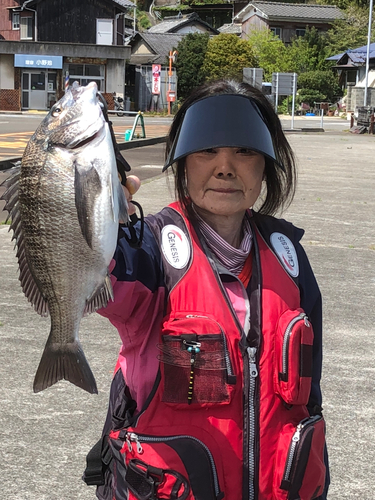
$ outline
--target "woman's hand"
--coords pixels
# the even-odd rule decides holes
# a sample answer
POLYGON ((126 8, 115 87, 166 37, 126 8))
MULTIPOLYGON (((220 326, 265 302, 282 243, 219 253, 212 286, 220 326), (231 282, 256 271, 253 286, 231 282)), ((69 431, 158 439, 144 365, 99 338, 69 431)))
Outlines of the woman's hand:
POLYGON ((136 211, 135 207, 131 202, 133 195, 139 190, 141 183, 140 179, 137 176, 133 175, 128 175, 127 178, 126 182, 126 186, 122 186, 127 200, 129 205, 128 210, 129 215, 133 215, 136 211))

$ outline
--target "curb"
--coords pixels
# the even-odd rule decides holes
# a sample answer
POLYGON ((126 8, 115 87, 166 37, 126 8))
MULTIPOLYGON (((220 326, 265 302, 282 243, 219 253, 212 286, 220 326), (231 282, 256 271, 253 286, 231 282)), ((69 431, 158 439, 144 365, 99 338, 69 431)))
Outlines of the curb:
POLYGON ((296 129, 297 128, 291 129, 283 129, 284 133, 293 133, 318 132, 325 132, 325 129, 316 127, 308 127, 304 128, 300 128, 296 129))

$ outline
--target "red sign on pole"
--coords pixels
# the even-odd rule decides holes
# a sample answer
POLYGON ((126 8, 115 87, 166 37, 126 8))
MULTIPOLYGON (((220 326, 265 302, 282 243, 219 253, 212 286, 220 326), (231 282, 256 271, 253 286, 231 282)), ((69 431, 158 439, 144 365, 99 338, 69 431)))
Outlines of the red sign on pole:
POLYGON ((160 94, 161 82, 161 65, 157 64, 153 64, 152 67, 152 93, 155 94, 160 94))
POLYGON ((176 92, 171 90, 167 92, 167 102, 175 102, 176 98, 176 92))

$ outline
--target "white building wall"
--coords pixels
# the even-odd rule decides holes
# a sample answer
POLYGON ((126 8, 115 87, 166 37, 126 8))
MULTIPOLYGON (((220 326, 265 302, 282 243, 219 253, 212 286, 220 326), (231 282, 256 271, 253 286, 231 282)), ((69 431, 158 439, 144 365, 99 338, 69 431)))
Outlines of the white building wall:
POLYGON ((179 34, 198 33, 205 33, 209 31, 206 27, 199 25, 192 24, 192 25, 185 26, 178 30, 177 33, 179 34))

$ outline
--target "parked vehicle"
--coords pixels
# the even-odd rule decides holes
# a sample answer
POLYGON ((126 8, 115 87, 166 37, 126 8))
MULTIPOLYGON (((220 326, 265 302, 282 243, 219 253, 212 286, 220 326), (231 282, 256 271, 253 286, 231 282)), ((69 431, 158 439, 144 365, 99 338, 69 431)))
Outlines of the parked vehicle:
POLYGON ((121 117, 124 116, 124 100, 122 97, 118 96, 116 96, 116 92, 113 92, 113 97, 114 101, 115 111, 117 111, 117 116, 121 117))

